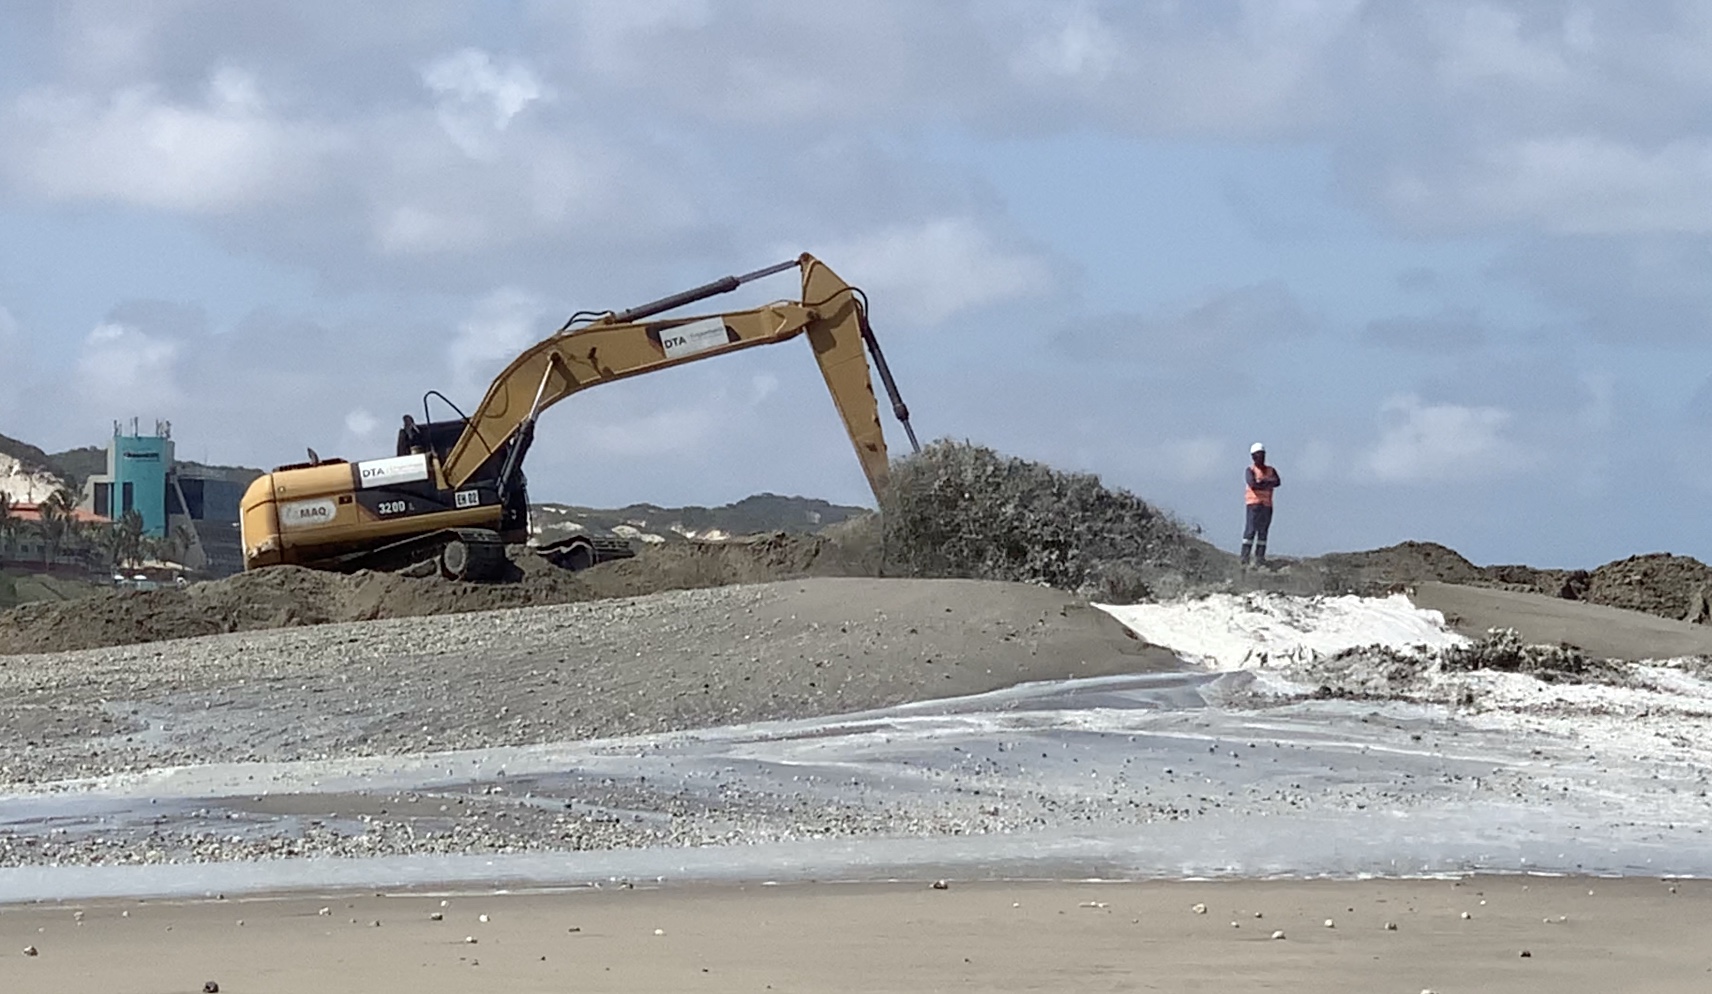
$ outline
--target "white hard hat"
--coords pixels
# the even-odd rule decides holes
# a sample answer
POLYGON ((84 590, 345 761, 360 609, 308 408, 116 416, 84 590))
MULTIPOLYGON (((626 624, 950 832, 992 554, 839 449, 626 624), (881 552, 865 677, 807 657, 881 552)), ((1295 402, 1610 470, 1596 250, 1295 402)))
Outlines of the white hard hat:
POLYGON ((1260 442, 1256 442, 1251 445, 1250 450, 1250 454, 1260 453, 1265 451, 1265 445, 1260 442))

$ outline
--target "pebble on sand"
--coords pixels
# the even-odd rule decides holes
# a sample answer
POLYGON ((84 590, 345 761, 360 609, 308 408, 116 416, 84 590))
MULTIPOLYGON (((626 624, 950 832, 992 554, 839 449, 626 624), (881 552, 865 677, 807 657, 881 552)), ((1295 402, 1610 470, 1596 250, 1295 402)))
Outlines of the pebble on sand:
POLYGON ((34 957, 38 955, 37 947, 30 945, 23 948, 22 953, 27 957, 34 957))
POLYGON ((945 890, 949 889, 949 881, 942 879, 934 881, 931 885, 931 889, 938 890, 945 890))
POLYGON ((465 944, 477 944, 478 941, 476 937, 472 936, 466 936, 464 940, 465 944))
POLYGON ((1398 927, 1395 922, 1386 922, 1383 928, 1387 931, 1396 931, 1398 927))
POLYGON ((653 933, 656 936, 663 936, 666 934, 664 929, 656 928, 653 933))
POLYGON ((489 922, 489 917, 486 913, 478 915, 478 921, 485 924, 489 922))
POLYGON ((1282 940, 1286 938, 1285 933, 1281 930, 1276 930, 1271 933, 1271 938, 1275 940, 1282 940))
POLYGON ((1330 918, 1325 919, 1323 924, 1326 929, 1335 928, 1335 921, 1330 918))
POLYGON ((219 985, 216 981, 210 980, 204 983, 202 987, 203 994, 218 994, 220 989, 219 985))
POLYGON ((1468 920, 1472 918, 1471 912, 1463 911, 1460 916, 1464 920, 1468 920))
POLYGON ((1194 914, 1203 915, 1207 913, 1207 906, 1203 903, 1197 903, 1190 908, 1194 914))
POLYGON ((429 915, 431 921, 442 921, 444 918, 444 914, 440 912, 433 912, 429 915))
POLYGON ((1530 950, 1526 949, 1522 949, 1519 953, 1519 958, 1531 958, 1532 954, 1530 950))

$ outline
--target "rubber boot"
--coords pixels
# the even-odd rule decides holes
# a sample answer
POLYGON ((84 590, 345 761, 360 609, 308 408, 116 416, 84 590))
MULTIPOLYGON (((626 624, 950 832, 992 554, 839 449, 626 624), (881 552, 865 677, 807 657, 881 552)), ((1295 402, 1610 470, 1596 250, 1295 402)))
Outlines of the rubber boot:
POLYGON ((1240 562, 1243 567, 1247 567, 1250 563, 1253 546, 1253 540, 1245 540, 1241 547, 1240 558, 1240 562))

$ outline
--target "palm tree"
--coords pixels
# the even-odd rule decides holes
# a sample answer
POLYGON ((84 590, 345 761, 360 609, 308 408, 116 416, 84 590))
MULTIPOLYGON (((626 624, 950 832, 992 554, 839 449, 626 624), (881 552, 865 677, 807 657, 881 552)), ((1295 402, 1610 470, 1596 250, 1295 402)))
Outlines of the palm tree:
POLYGON ((181 522, 173 528, 164 541, 162 550, 163 558, 184 567, 191 552, 196 546, 196 537, 191 527, 181 522))
POLYGON ((95 533, 94 547, 109 568, 117 570, 120 565, 123 554, 122 546, 123 540, 119 524, 114 523, 98 529, 95 533))
POLYGON ((143 519, 138 511, 132 509, 127 511, 111 526, 106 535, 108 552, 114 567, 123 567, 139 561, 142 557, 145 536, 143 519))
POLYGON ((67 540, 76 538, 79 531, 76 513, 78 502, 77 496, 67 488, 61 487, 40 504, 41 525, 44 537, 44 567, 51 568, 52 563, 57 560, 60 550, 67 540))

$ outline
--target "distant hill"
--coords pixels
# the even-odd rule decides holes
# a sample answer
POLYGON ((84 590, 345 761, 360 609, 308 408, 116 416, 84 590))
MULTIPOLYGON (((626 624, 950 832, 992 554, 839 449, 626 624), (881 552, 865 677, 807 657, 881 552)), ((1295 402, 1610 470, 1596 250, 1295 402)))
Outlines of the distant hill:
POLYGON ((28 471, 53 471, 53 464, 50 456, 42 450, 28 443, 0 434, 0 455, 10 456, 28 471))
POLYGON ((693 506, 666 508, 651 504, 636 504, 614 509, 602 509, 552 503, 533 505, 534 522, 542 541, 549 541, 579 531, 611 532, 651 543, 685 541, 692 539, 721 540, 728 537, 776 532, 799 533, 812 532, 870 513, 866 508, 833 504, 824 500, 764 493, 718 507, 693 506))
POLYGON ((179 460, 178 465, 185 474, 206 479, 218 479, 242 485, 246 485, 263 475, 264 470, 248 467, 204 464, 195 461, 179 460))
POLYGON ((86 446, 48 455, 49 463, 57 474, 66 479, 72 488, 80 492, 84 483, 91 477, 106 472, 106 449, 102 447, 86 446))

